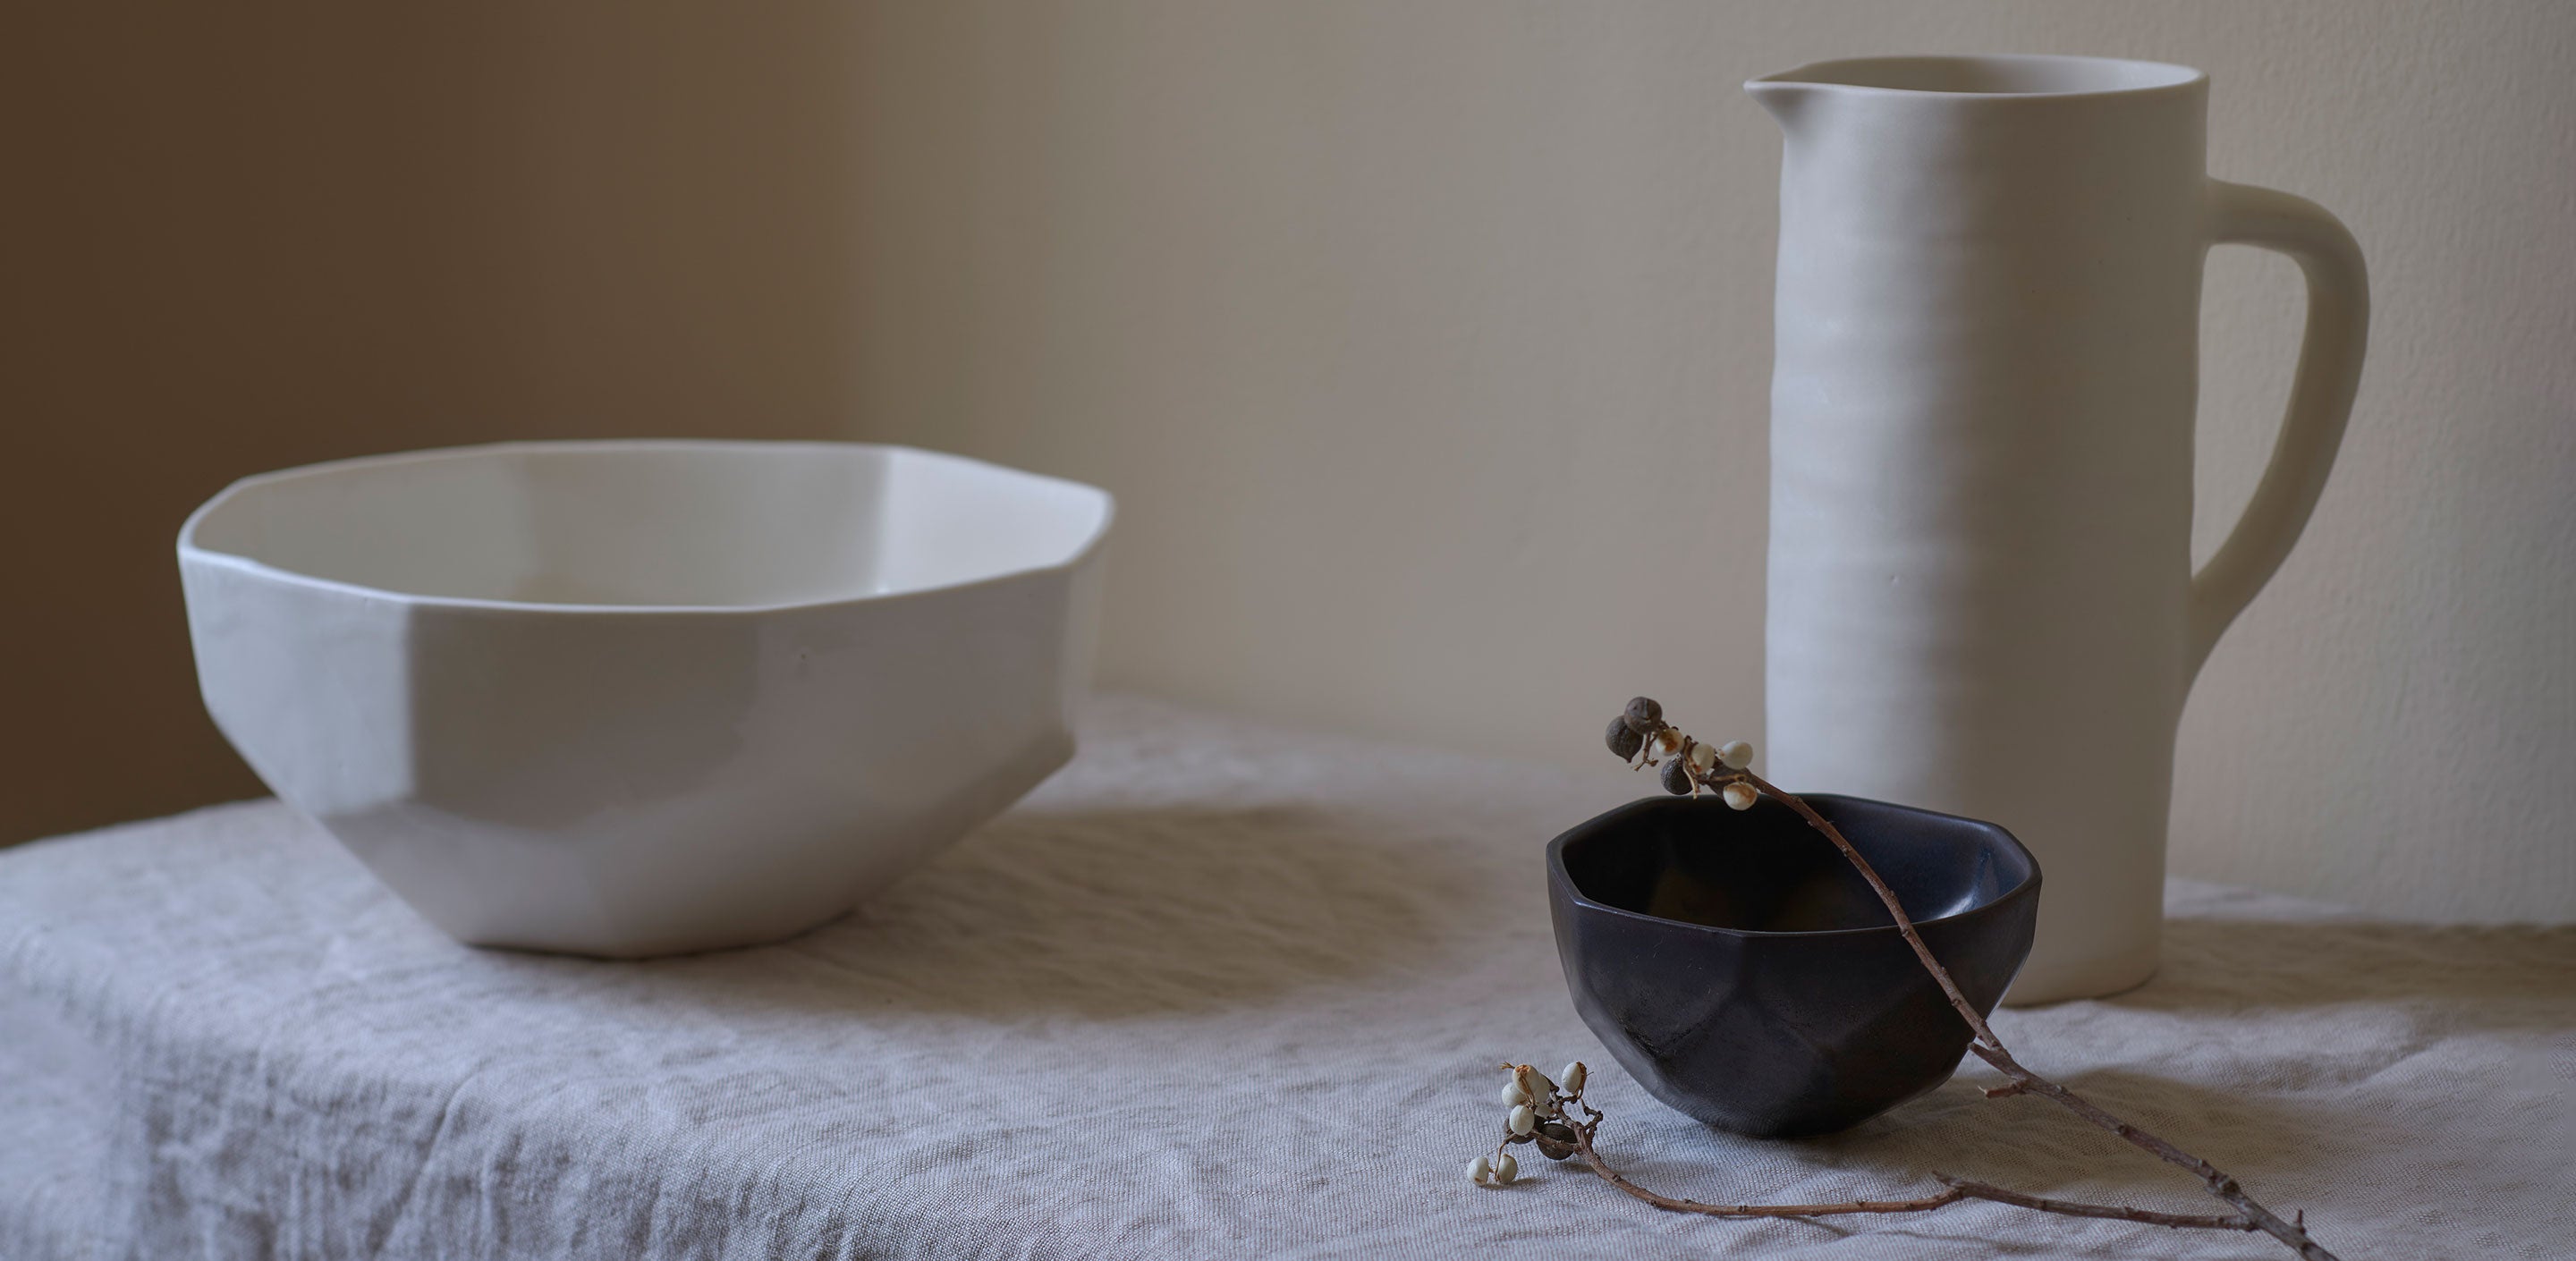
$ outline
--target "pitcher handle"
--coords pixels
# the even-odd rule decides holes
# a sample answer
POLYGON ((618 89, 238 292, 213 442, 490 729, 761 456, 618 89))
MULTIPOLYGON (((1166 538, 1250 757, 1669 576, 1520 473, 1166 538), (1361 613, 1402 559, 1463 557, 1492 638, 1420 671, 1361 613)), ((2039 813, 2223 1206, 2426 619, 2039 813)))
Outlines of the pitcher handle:
POLYGON ((2344 225, 2316 203, 2278 191, 2215 180, 2209 182, 2207 233, 2210 243, 2246 243, 2287 255, 2300 265, 2308 287, 2306 323, 2286 413, 2266 469, 2235 526, 2215 554, 2192 578, 2189 596, 2185 678, 2194 678, 2222 633, 2278 569, 2301 534, 2323 490, 2343 436, 2360 375, 2368 326, 2367 276, 2360 248, 2344 225))

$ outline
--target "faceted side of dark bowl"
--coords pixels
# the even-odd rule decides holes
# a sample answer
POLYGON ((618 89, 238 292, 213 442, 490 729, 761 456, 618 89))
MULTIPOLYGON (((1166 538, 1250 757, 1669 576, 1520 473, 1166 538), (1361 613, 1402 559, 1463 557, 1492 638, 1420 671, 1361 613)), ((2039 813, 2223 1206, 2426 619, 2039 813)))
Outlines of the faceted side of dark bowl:
MULTIPOLYGON (((1668 1106, 1724 1129, 1753 1136, 1782 1137, 1845 1129, 1937 1086, 1953 1072, 1970 1038, 1965 1025, 1892 925, 1882 932, 1733 932, 1594 905, 1577 893, 1562 856, 1568 841, 1654 845, 1678 823, 1718 845, 1813 845, 1840 864, 1828 841, 1801 823, 1786 829, 1779 818, 1699 814, 1717 804, 1648 800, 1580 826, 1550 848, 1551 902, 1560 954, 1578 1012, 1625 1068, 1668 1106)), ((1818 796, 1808 800, 1845 830, 1910 906, 1960 897, 1961 863, 2001 858, 2019 887, 2003 887, 1992 870, 1967 873, 1997 895, 1920 931, 1979 1010, 1990 1012, 2028 952, 2036 911, 2037 871, 2010 837, 1989 825, 1872 802, 1818 796)), ((1858 927, 1860 908, 1845 903, 1822 912, 1828 922, 1858 927)), ((1754 864, 1766 879, 1784 878, 1779 865, 1754 864)), ((1779 901, 1755 889, 1746 906, 1779 901)), ((1871 897, 1876 924, 1887 923, 1871 897)))

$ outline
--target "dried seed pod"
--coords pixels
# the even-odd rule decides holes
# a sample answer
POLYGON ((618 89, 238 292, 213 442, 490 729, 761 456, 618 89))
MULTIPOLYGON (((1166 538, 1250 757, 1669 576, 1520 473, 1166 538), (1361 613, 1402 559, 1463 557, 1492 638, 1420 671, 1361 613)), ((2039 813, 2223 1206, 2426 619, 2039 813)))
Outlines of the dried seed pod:
POLYGON ((1674 758, 1664 761, 1661 772, 1661 782, 1666 791, 1675 795, 1688 795, 1694 790, 1695 781, 1684 758, 1674 758))
POLYGON ((1633 729, 1643 732, 1659 726, 1662 721, 1662 708, 1658 702, 1651 698, 1640 696, 1632 699, 1627 705, 1623 714, 1623 721, 1633 729))
POLYGON ((1543 1155, 1552 1160, 1562 1161, 1575 1154, 1576 1134, 1571 1127, 1561 1122, 1552 1121, 1541 1124, 1535 1138, 1535 1144, 1543 1155))
POLYGON ((1759 793, 1750 785, 1741 781, 1727 784, 1723 790, 1722 795, 1727 805, 1739 811, 1749 809, 1759 800, 1759 793))
POLYGON ((1674 730, 1668 728, 1658 731, 1648 744, 1654 757, 1661 758, 1672 757, 1680 753, 1684 746, 1684 737, 1674 730))
POLYGON ((1633 760, 1642 748, 1644 740, 1642 733, 1629 726, 1626 717, 1622 715, 1610 721, 1605 737, 1606 743, 1610 751, 1623 760, 1633 760))

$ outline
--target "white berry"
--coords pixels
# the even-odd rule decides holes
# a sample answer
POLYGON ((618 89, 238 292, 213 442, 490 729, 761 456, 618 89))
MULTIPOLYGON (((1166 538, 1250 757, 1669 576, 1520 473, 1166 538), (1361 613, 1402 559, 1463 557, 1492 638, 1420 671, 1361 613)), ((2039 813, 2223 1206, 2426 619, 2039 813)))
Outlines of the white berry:
POLYGON ((1496 1184, 1510 1184, 1517 1178, 1517 1161, 1508 1152, 1497 1156, 1492 1163, 1492 1175, 1496 1184))
POLYGON ((1582 1062, 1573 1062, 1565 1066, 1561 1071, 1559 1078, 1562 1089, 1569 1094, 1580 1094, 1588 1077, 1586 1067, 1582 1062))
POLYGON ((1737 740, 1724 745, 1719 751, 1718 756, 1727 768, 1734 770, 1741 770, 1748 767, 1754 755, 1753 746, 1748 742, 1737 740))
POLYGON ((1726 784, 1721 795, 1727 805, 1736 810, 1748 810, 1758 801, 1759 793, 1748 784, 1740 782, 1726 784))
POLYGON ((1550 1092, 1551 1085, 1543 1075, 1538 1073, 1533 1066, 1521 1065, 1514 1068, 1515 1082, 1531 1100, 1543 1098, 1550 1092))
POLYGON ((1470 1161, 1468 1172, 1471 1182, 1483 1184, 1492 1173, 1492 1166, 1487 1157, 1479 1156, 1470 1161))
POLYGON ((1516 1081, 1506 1084, 1501 1093, 1501 1101, 1507 1106, 1515 1106, 1532 1102, 1530 1097, 1516 1081))
POLYGON ((1652 742, 1653 753, 1658 757, 1671 757, 1681 750, 1682 736, 1669 729, 1657 732, 1652 742))
POLYGON ((1514 1136, 1525 1136, 1531 1134, 1537 1126, 1537 1117, 1535 1111, 1527 1105, 1513 1107, 1507 1118, 1507 1125, 1514 1136))
POLYGON ((1717 749, 1705 744, 1693 744, 1686 757, 1689 767, 1703 776, 1713 770, 1718 757, 1717 749))

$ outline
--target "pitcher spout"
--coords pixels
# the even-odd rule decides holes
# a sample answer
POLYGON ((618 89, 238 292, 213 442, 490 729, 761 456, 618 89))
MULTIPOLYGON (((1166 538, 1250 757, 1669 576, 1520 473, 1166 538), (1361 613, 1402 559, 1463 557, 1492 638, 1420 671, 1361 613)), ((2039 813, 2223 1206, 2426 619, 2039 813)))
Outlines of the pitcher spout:
POLYGON ((1749 80, 1744 84, 1745 91, 1772 116, 1786 132, 1794 133, 1806 103, 1812 101, 1820 89, 1818 84, 1798 79, 1796 70, 1749 80))

